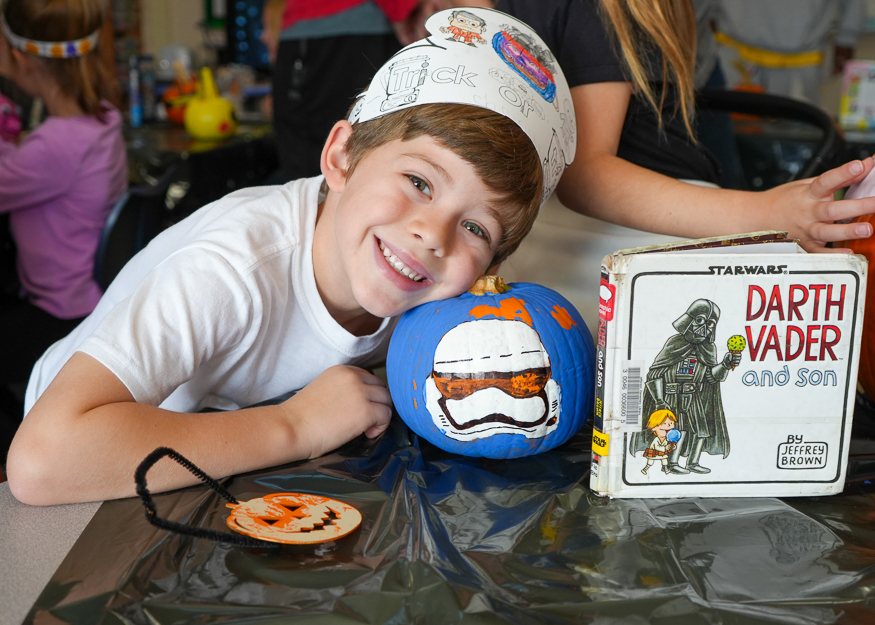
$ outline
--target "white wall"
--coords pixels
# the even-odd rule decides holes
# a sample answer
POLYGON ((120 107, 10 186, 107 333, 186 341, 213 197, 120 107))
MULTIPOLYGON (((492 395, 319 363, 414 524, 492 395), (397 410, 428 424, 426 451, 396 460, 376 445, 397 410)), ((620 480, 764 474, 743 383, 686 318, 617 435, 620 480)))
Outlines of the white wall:
POLYGON ((164 46, 175 44, 183 45, 191 49, 195 55, 196 64, 207 62, 203 33, 200 24, 204 19, 204 0, 141 0, 141 33, 144 53, 158 55, 164 46))

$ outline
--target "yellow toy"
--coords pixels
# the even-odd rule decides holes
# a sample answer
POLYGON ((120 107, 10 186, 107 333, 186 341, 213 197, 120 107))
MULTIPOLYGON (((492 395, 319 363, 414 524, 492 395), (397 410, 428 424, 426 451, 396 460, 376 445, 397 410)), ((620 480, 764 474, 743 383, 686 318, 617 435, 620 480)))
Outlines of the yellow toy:
POLYGON ((233 105, 226 99, 219 96, 211 70, 205 66, 201 71, 201 79, 196 96, 189 101, 185 109, 184 124, 187 132, 194 138, 204 140, 213 140, 225 138, 233 133, 236 128, 233 105))

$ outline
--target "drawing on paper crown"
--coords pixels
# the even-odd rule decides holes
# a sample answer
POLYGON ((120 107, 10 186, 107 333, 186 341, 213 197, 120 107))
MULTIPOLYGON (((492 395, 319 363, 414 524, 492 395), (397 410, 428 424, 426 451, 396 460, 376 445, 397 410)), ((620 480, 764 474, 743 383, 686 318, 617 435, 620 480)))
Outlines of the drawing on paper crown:
POLYGON ((556 86, 554 77, 550 67, 550 54, 539 46, 533 39, 517 29, 504 25, 501 30, 494 35, 492 43, 494 49, 512 69, 534 88, 536 92, 548 102, 553 102, 556 94, 556 86))
POLYGON ((486 20, 476 14, 463 10, 453 11, 448 17, 449 27, 440 27, 440 32, 451 35, 447 40, 466 44, 475 48, 475 43, 484 44, 487 42, 480 36, 486 29, 486 20))

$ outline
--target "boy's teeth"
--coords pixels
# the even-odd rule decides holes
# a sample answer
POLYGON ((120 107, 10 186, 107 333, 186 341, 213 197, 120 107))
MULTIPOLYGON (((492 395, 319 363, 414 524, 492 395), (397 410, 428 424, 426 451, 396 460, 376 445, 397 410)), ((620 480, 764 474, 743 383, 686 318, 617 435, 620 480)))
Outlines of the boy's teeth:
POLYGON ((424 277, 414 272, 406 266, 396 257, 390 251, 381 241, 379 245, 382 252, 387 261, 397 272, 414 281, 422 281, 424 277))

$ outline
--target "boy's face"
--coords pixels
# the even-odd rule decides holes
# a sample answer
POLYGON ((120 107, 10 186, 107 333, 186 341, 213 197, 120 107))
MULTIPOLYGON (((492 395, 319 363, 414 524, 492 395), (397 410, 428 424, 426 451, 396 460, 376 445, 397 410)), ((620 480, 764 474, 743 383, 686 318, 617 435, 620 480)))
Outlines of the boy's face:
POLYGON ((423 303, 457 296, 466 291, 489 267, 502 234, 499 217, 495 210, 496 196, 479 178, 471 165, 428 135, 407 141, 395 140, 371 151, 360 160, 351 176, 343 179, 334 219, 334 236, 339 266, 355 300, 362 308, 379 317, 394 316, 423 303))

